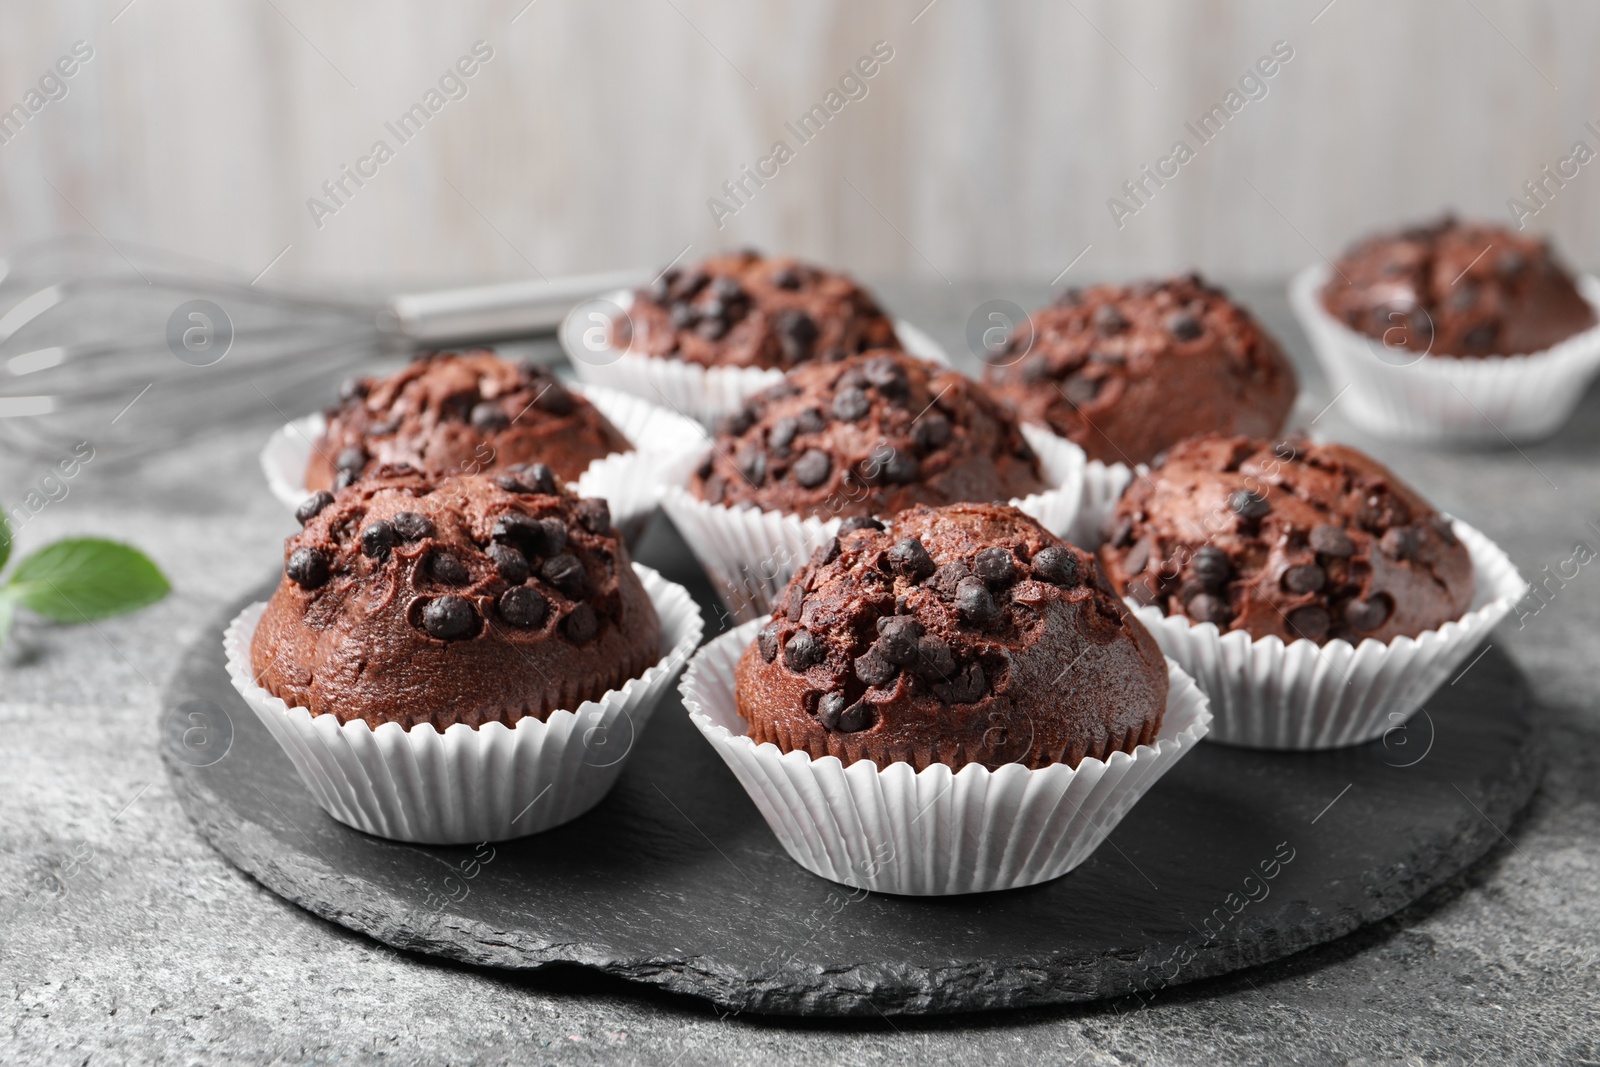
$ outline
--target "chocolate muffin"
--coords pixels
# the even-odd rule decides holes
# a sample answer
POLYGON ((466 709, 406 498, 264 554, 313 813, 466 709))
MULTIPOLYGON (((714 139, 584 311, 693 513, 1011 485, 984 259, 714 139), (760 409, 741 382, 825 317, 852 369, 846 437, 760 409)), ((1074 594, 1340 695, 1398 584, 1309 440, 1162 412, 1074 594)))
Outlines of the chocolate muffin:
POLYGON ((304 529, 285 542, 285 576, 269 602, 251 641, 251 664, 258 684, 290 705, 346 722, 430 724, 442 731, 452 724, 514 723, 527 715, 542 720, 559 707, 571 710, 634 678, 659 660, 660 626, 653 606, 632 567, 603 500, 578 498, 559 484, 547 466, 509 468, 498 482, 482 475, 435 478, 407 468, 384 467, 334 495, 319 491, 300 511, 304 529))
POLYGON ((646 354, 713 366, 786 369, 814 360, 831 361, 874 348, 899 347, 892 323, 869 293, 845 275, 808 265, 789 257, 764 257, 748 250, 711 258, 690 269, 668 269, 651 287, 636 291, 628 320, 618 320, 612 344, 646 354))
POLYGON ((902 511, 888 523, 855 519, 792 579, 772 616, 736 666, 736 700, 753 740, 843 761, 909 762, 917 771, 941 762, 955 770, 971 762, 994 768, 1013 762, 1032 768, 1131 751, 1156 737, 1166 705, 1169 674, 1155 641, 1105 584, 1091 555, 1060 541, 1016 508, 985 503, 902 511))
POLYGON ((1465 358, 1532 353, 1546 349, 1596 324, 1595 310, 1579 293, 1573 277, 1556 259, 1547 240, 1489 224, 1461 222, 1448 215, 1436 223, 1363 239, 1336 262, 1334 275, 1320 293, 1325 309, 1352 329, 1383 341, 1388 347, 1410 353, 1465 358))
POLYGON ((1271 436, 1281 431, 1298 391, 1294 371, 1274 339, 1222 291, 1193 274, 1132 285, 1107 285, 1065 292, 1057 302, 1030 315, 1031 331, 1016 331, 1007 350, 993 358, 985 377, 998 396, 1013 405, 1022 421, 1042 424, 1083 447, 1091 459, 1129 464, 1146 463, 1183 438, 1210 432, 1271 436))
POLYGON ((1474 592, 1473 561, 1447 520, 1382 465, 1354 449, 1293 439, 1277 442, 1211 435, 1177 444, 1158 468, 1129 486, 1113 515, 1110 540, 1100 551, 1113 585, 1138 602, 1259 638, 1359 641, 1417 635, 1460 617, 1470 608, 1474 592))
POLYGON ((401 371, 386 378, 358 378, 344 384, 338 405, 326 411, 326 429, 315 445, 304 477, 308 491, 341 487, 382 465, 401 464, 439 475, 492 472, 508 466, 538 462, 548 465, 561 479, 576 480, 593 461, 612 453, 633 451, 631 443, 587 400, 567 390, 543 367, 501 359, 488 349, 455 353, 423 353, 401 371))
POLYGON ((958 373, 897 351, 879 350, 836 362, 814 363, 797 368, 720 425, 711 452, 692 480, 691 492, 707 502, 821 517, 888 514, 919 503, 936 505, 965 501, 1004 501, 1044 490, 1038 460, 1008 413, 982 387, 958 373))

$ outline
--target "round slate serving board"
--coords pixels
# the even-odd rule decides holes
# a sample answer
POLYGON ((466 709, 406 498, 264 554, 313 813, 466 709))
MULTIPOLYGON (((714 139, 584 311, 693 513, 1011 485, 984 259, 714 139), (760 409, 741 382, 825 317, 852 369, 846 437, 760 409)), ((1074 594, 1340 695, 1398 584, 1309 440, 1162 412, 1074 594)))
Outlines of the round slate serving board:
MULTIPOLYGON (((1512 661, 1492 648, 1405 725, 1365 747, 1318 754, 1263 753, 1203 743, 1145 797, 1087 862, 1060 880, 1026 889, 954 898, 910 898, 865 894, 816 878, 789 860, 729 771, 689 723, 674 690, 639 737, 618 786, 600 806, 569 825, 520 841, 460 848, 410 846, 370 837, 326 817, 225 676, 221 629, 248 600, 265 598, 270 587, 230 608, 187 655, 166 697, 161 745, 180 800, 207 840, 269 889, 316 914, 393 946, 484 966, 519 969, 569 962, 708 999, 724 1009, 780 1014, 851 1015, 952 1012, 1086 1000, 1132 993, 1151 998, 1170 986, 1266 962, 1332 939, 1401 908, 1477 859, 1496 843, 1534 792, 1542 763, 1525 681, 1512 661)), ((668 524, 657 521, 636 556, 691 587, 716 631, 724 627, 709 586, 668 524)))

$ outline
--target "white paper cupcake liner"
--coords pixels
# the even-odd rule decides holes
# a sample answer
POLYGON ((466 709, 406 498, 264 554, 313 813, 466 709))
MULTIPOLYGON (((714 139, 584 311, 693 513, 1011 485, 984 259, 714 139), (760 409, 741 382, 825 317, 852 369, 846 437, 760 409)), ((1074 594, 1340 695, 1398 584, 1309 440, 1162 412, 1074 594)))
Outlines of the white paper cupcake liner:
MULTIPOLYGON (((1373 433, 1401 440, 1470 442, 1537 439, 1557 431, 1571 415, 1600 366, 1600 325, 1543 351, 1525 355, 1464 358, 1425 356, 1400 366, 1396 361, 1407 353, 1386 349, 1382 341, 1352 330, 1325 310, 1319 295, 1332 273, 1325 264, 1303 270, 1290 282, 1290 301, 1337 396, 1348 387, 1339 400, 1340 409, 1354 422, 1373 433)), ((1588 274, 1578 277, 1579 293, 1600 312, 1600 282, 1588 274)))
POLYGON ((1170 693, 1156 744, 1111 754, 1108 760, 1085 758, 1075 769, 1062 763, 1034 770, 1015 763, 992 771, 976 763, 955 772, 941 764, 918 771, 901 761, 882 768, 864 759, 846 766, 834 756, 815 759, 801 751, 783 753, 775 744, 752 742, 736 706, 734 672, 738 659, 762 623, 756 619, 710 642, 691 662, 679 687, 691 719, 732 770, 792 859, 823 878, 870 891, 911 895, 947 895, 1015 888, 1055 879, 1084 861, 1153 784, 1205 735, 1210 718, 1204 694, 1169 660, 1170 693))
MULTIPOLYGON (((684 488, 693 467, 662 496, 662 506, 709 576, 733 619, 744 621, 765 615, 792 575, 808 560, 813 551, 837 534, 842 518, 799 517, 749 506, 732 507, 700 501, 684 488)), ((1083 449, 1043 428, 1024 424, 1022 432, 1038 456, 1048 491, 1009 501, 1058 536, 1067 537, 1077 519, 1083 495, 1085 466, 1083 449)))
MULTIPOLYGON (((647 356, 613 347, 609 342, 609 319, 631 307, 633 293, 619 290, 573 308, 557 334, 579 380, 627 392, 709 425, 739 409, 746 399, 783 380, 784 372, 772 368, 708 367, 686 361, 647 356)), ((922 330, 896 319, 894 329, 904 349, 918 358, 949 366, 949 359, 943 348, 922 330)))
MULTIPOLYGON (((698 423, 632 395, 602 386, 572 386, 573 390, 587 399, 635 446, 633 452, 611 454, 593 461, 573 486, 580 496, 605 498, 609 505, 614 523, 630 542, 636 540, 659 501, 666 485, 683 482, 706 447, 708 436, 698 423)), ((320 412, 290 422, 272 434, 260 455, 260 463, 273 494, 292 511, 308 496, 303 477, 315 442, 326 425, 320 412)))
POLYGON ((285 751, 320 806, 335 819, 378 837, 426 844, 461 844, 510 839, 545 830, 577 818, 598 803, 610 790, 659 701, 700 641, 703 629, 700 611, 686 591, 645 566, 634 565, 661 620, 661 661, 624 685, 572 710, 556 710, 543 722, 528 716, 509 727, 496 722, 475 728, 458 722, 441 733, 431 725, 406 729, 392 721, 373 729, 362 719, 340 724, 334 716, 290 706, 255 683, 249 664, 249 644, 266 604, 254 603, 233 620, 223 638, 231 682, 285 751))
POLYGON ((1243 630, 1223 633, 1212 623, 1193 623, 1181 616, 1164 616, 1158 608, 1126 601, 1169 658, 1177 662, 1209 696, 1213 717, 1210 740, 1243 747, 1300 750, 1328 749, 1367 743, 1405 722, 1455 671, 1524 594, 1528 586, 1507 556, 1490 539, 1458 519, 1452 527, 1472 557, 1476 590, 1472 609, 1459 619, 1415 637, 1398 637, 1386 643, 1368 638, 1355 645, 1341 639, 1320 646, 1306 638, 1287 643, 1275 636, 1252 640, 1243 630))

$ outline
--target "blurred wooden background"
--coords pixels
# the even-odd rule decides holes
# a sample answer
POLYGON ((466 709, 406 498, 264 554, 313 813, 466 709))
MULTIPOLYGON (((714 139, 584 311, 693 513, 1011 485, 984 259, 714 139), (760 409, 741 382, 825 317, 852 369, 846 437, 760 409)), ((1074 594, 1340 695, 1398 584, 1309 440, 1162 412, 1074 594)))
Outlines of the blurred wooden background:
MULTIPOLYGON (((48 5, 0 0, 0 110, 23 104, 79 39, 94 53, 0 148, 0 248, 68 230, 184 251, 279 281, 358 280, 424 284, 654 264, 742 243, 794 251, 875 276, 1054 278, 1088 246, 1072 280, 1201 266, 1225 277, 1280 275, 1336 249, 1363 230, 1445 208, 1510 220, 1505 201, 1582 139, 1600 151, 1600 74, 1594 61, 1600 6, 1555 0, 1304 0, 1250 3, 960 0, 755 4, 718 0, 527 0, 487 3, 115 0, 48 5), (1294 58, 1134 216, 1115 226, 1105 201, 1186 133, 1279 40, 1294 58), (480 40, 494 54, 407 144, 386 129, 480 40), (882 40, 894 57, 804 146, 788 128, 882 40), (706 202, 782 139, 794 156, 719 230, 706 202), (319 229, 306 203, 381 140, 395 152, 319 229)), ((1583 266, 1600 264, 1600 164, 1584 166, 1532 221, 1583 266)))

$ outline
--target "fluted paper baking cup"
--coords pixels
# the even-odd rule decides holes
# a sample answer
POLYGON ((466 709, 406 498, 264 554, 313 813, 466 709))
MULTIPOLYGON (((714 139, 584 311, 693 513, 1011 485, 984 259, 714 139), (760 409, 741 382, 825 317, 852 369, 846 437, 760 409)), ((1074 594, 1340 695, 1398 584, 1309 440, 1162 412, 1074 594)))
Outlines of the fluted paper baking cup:
POLYGON ((1472 609, 1459 619, 1414 637, 1399 637, 1385 643, 1368 638, 1355 645, 1339 638, 1322 645, 1303 638, 1287 643, 1275 636, 1253 639, 1245 631, 1222 632, 1212 623, 1193 623, 1181 616, 1164 616, 1158 608, 1126 601, 1169 658, 1177 662, 1209 696, 1214 719, 1209 739, 1232 745, 1262 749, 1313 750, 1359 745, 1376 739, 1407 721, 1455 671, 1524 594, 1528 586, 1507 556, 1490 539, 1458 519, 1452 526, 1472 557, 1476 590, 1472 609))
POLYGON ((1162 725, 1154 745, 1139 745, 1132 754, 1116 751, 1107 759, 1084 758, 1075 768, 1061 763, 1034 770, 1015 763, 994 770, 972 763, 955 772, 941 763, 917 772, 905 761, 882 767, 865 760, 846 765, 833 755, 816 760, 801 750, 784 753, 773 743, 755 744, 736 708, 734 672, 739 657, 762 623, 756 619, 712 641, 693 658, 679 687, 690 718, 734 773, 790 856, 804 868, 824 878, 865 890, 910 895, 948 895, 1015 888, 1055 879, 1085 861, 1145 792, 1204 736, 1211 718, 1204 695, 1177 665, 1168 660, 1170 691, 1162 725))
MULTIPOLYGON (((741 408, 746 399, 783 380, 783 370, 748 367, 707 367, 687 361, 645 355, 610 345, 610 319, 632 307, 632 292, 618 291, 579 305, 565 318, 558 336, 579 380, 627 392, 709 425, 741 408)), ((903 348, 915 357, 949 366, 949 359, 943 348, 922 330, 897 319, 893 326, 903 348)))
MULTIPOLYGON (((582 496, 603 498, 608 502, 614 522, 630 542, 636 540, 660 500, 665 485, 684 481, 706 446, 708 436, 698 423, 627 393, 599 386, 572 386, 573 390, 587 399, 634 445, 634 451, 607 455, 592 462, 572 487, 582 496)), ((309 495, 303 480, 314 444, 325 428, 324 415, 318 412, 290 422, 272 434, 260 455, 260 463, 273 494, 293 511, 309 495)))
POLYGON ((319 805, 335 819, 378 837, 427 844, 462 844, 516 838, 560 825, 585 813, 607 794, 659 701, 700 641, 703 626, 699 610, 684 588, 667 581, 650 568, 634 566, 661 620, 661 660, 628 683, 572 710, 554 710, 544 722, 528 716, 508 727, 498 722, 475 727, 457 722, 441 733, 430 725, 407 729, 391 721, 374 729, 361 719, 340 724, 333 714, 312 715, 306 708, 292 707, 255 683, 249 664, 249 644, 266 604, 254 603, 233 620, 223 637, 228 670, 233 685, 284 750, 319 805))
POLYGON ((1065 538, 1072 543, 1093 552, 1105 541, 1107 525, 1123 493, 1135 476, 1135 470, 1124 463, 1107 464, 1099 460, 1090 460, 1086 458, 1083 471, 1083 486, 1079 510, 1065 538))
MULTIPOLYGON (((765 615, 794 572, 807 561, 814 550, 836 535, 843 518, 792 515, 750 506, 730 507, 700 500, 685 489, 693 465, 681 480, 665 490, 661 505, 708 574, 729 612, 740 622, 765 615)), ((1040 459, 1041 473, 1051 489, 1009 501, 1058 536, 1069 537, 1082 502, 1085 464, 1082 448, 1038 426, 1023 425, 1022 432, 1040 459)))
MULTIPOLYGON (((1520 355, 1459 358, 1427 355, 1401 365, 1396 359, 1409 357, 1405 350, 1388 350, 1381 341, 1352 330, 1324 309, 1319 296, 1331 273, 1327 265, 1302 270, 1290 283, 1290 300, 1336 395, 1342 393, 1339 406, 1351 420, 1373 433, 1401 440, 1470 442, 1537 439, 1555 432, 1569 418, 1600 366, 1600 325, 1540 352, 1520 355)), ((1600 313, 1600 282, 1588 274, 1577 278, 1580 293, 1600 313)))

